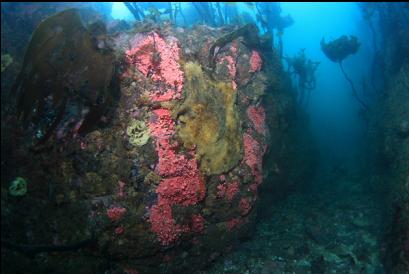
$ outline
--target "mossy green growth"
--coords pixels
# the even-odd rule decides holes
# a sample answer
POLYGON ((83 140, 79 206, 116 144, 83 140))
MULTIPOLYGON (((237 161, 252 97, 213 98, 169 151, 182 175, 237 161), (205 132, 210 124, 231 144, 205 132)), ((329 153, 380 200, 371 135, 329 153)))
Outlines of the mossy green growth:
POLYGON ((226 172, 233 168, 242 158, 242 136, 239 118, 236 103, 237 92, 233 88, 231 83, 217 82, 210 79, 203 71, 199 63, 187 62, 184 67, 185 77, 185 98, 182 104, 178 107, 174 109, 173 114, 179 122, 176 127, 178 137, 182 140, 184 147, 188 149, 192 149, 196 147, 196 155, 199 162, 201 171, 208 175, 219 174, 226 172))
POLYGON ((9 191, 10 195, 15 196, 23 196, 26 194, 27 190, 27 183, 25 179, 21 177, 17 177, 16 179, 12 181, 10 187, 9 186, 9 191))
POLYGON ((150 137, 148 128, 147 127, 145 122, 140 120, 132 119, 127 129, 127 134, 129 137, 129 141, 132 145, 137 146, 142 146, 146 144, 150 137))
POLYGON ((3 72, 7 67, 13 63, 13 59, 11 55, 7 54, 2 54, 1 57, 1 72, 3 72))

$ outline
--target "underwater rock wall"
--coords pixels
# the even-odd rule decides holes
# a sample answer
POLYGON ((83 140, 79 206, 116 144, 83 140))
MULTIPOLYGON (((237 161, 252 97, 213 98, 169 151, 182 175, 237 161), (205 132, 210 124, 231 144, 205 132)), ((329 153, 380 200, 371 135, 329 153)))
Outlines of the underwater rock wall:
POLYGON ((385 47, 376 57, 381 64, 384 86, 382 90, 382 96, 373 110, 370 125, 370 132, 376 134, 376 144, 371 147, 375 154, 377 175, 383 183, 383 187, 388 194, 387 203, 388 208, 385 241, 387 245, 387 252, 385 252, 385 268, 388 273, 406 273, 409 268, 409 106, 409 48, 406 42, 409 38, 407 14, 400 12, 399 7, 391 8, 384 13, 384 17, 379 21, 380 35, 385 47))
POLYGON ((290 127, 292 117, 284 114, 294 112, 294 98, 280 86, 281 68, 272 51, 264 53, 257 38, 245 31, 248 27, 236 30, 232 27, 214 28, 201 25, 188 29, 142 22, 130 31, 108 35, 102 25, 94 24, 83 28, 78 26, 77 10, 68 10, 53 16, 40 24, 28 48, 21 73, 14 87, 18 108, 3 118, 2 135, 2 202, 2 247, 9 251, 2 254, 2 269, 6 272, 22 272, 29 269, 33 272, 84 273, 100 273, 108 270, 127 273, 180 272, 199 268, 233 248, 238 239, 250 235, 255 219, 260 186, 272 167, 263 165, 264 155, 283 155, 284 130, 290 127), (48 62, 36 57, 46 55, 51 54, 48 62), (72 39, 81 41, 70 46, 72 39))
POLYGON ((392 222, 388 227, 386 239, 388 246, 388 252, 386 255, 386 269, 392 273, 404 273, 409 267, 409 162, 409 76, 409 66, 406 62, 396 74, 389 74, 386 91, 386 95, 385 99, 378 108, 379 113, 377 116, 379 145, 378 150, 378 165, 382 166, 381 170, 383 170, 382 178, 390 190, 389 201, 391 209, 390 218, 392 222))

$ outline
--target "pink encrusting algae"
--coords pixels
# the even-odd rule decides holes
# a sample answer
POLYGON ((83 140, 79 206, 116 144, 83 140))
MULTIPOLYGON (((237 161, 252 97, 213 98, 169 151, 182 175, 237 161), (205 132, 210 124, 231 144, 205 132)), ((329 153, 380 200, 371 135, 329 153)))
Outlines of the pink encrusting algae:
POLYGON ((175 176, 182 175, 183 169, 183 165, 178 165, 186 160, 185 156, 177 154, 177 149, 179 145, 176 141, 174 141, 167 139, 156 139, 156 150, 158 157, 158 162, 156 166, 155 171, 158 175, 167 177, 171 176, 175 176))
POLYGON ((150 95, 150 99, 157 102, 168 101, 174 99, 180 99, 182 94, 183 86, 183 72, 180 68, 179 62, 180 58, 180 49, 176 38, 172 37, 168 38, 166 41, 155 32, 152 32, 143 39, 137 39, 131 49, 126 51, 126 59, 129 64, 135 65, 138 70, 146 77, 149 75, 154 82, 165 83, 165 86, 160 86, 155 90, 151 90, 150 95))
POLYGON ((261 68, 262 64, 262 60, 259 53, 257 51, 253 50, 250 59, 250 72, 258 72, 261 68))
POLYGON ((191 230, 194 232, 198 233, 202 233, 204 230, 205 223, 205 219, 199 214, 194 214, 196 215, 192 215, 191 219, 192 223, 191 224, 191 230))
POLYGON ((243 220, 239 217, 235 218, 234 218, 226 222, 228 232, 229 231, 230 231, 234 228, 240 226, 243 222, 243 220))
POLYGON ((235 61, 232 56, 226 55, 228 56, 224 56, 221 60, 221 62, 225 62, 226 65, 230 76, 233 80, 234 79, 237 71, 235 63, 235 61))
POLYGON ((171 206, 176 204, 184 206, 195 205, 204 199, 206 190, 205 185, 200 175, 193 151, 190 159, 184 155, 177 152, 177 145, 173 146, 169 145, 170 139, 157 139, 157 147, 159 159, 157 165, 156 172, 164 178, 160 182, 156 190, 158 197, 158 205, 152 207, 151 216, 150 220, 152 225, 152 231, 156 233, 162 245, 168 245, 177 240, 182 232, 188 232, 189 229, 176 224, 173 218, 171 206))
POLYGON ((156 191, 158 194, 159 203, 164 200, 171 205, 176 204, 180 204, 186 206, 190 205, 194 205, 203 200, 205 192, 205 187, 203 182, 198 174, 192 173, 177 177, 166 178, 161 181, 156 191))
POLYGON ((264 151, 260 144, 251 136, 251 131, 247 131, 243 136, 244 152, 244 162, 250 167, 255 178, 255 186, 254 184, 250 186, 255 193, 258 185, 262 183, 262 162, 264 151))
POLYGON ((235 80, 237 72, 237 68, 236 65, 238 49, 237 47, 237 43, 233 43, 230 47, 230 51, 231 55, 227 55, 217 59, 219 64, 224 64, 227 68, 229 75, 230 76, 233 89, 235 90, 237 89, 237 85, 235 80))
POLYGON ((152 207, 151 212, 150 221, 152 225, 152 230, 158 237, 158 239, 162 245, 168 245, 177 240, 182 232, 188 232, 189 228, 183 228, 175 223, 172 214, 172 210, 171 206, 176 204, 184 206, 195 205, 204 199, 206 191, 206 187, 200 175, 194 153, 190 159, 176 151, 178 145, 172 146, 169 139, 157 139, 157 149, 159 160, 156 168, 156 172, 163 177, 156 190, 158 197, 158 204, 152 207))
POLYGON ((172 213, 172 207, 168 204, 158 204, 151 207, 150 217, 151 229, 156 235, 159 241, 163 245, 168 245, 178 239, 183 230, 181 226, 177 224, 173 218, 172 213))
POLYGON ((257 106, 252 105, 248 107, 247 111, 247 115, 251 122, 252 122, 253 126, 258 133, 264 135, 266 134, 265 117, 265 111, 263 107, 261 106, 255 107, 257 106))
MULTIPOLYGON (((154 142, 158 160, 152 167, 157 175, 161 177, 155 191, 157 195, 157 202, 150 209, 150 215, 149 219, 152 232, 156 234, 157 238, 161 245, 167 246, 176 242, 182 234, 192 232, 203 233, 205 220, 200 214, 193 214, 190 221, 178 224, 171 209, 176 205, 181 206, 194 206, 204 200, 206 193, 206 187, 197 163, 195 149, 187 150, 181 150, 180 145, 175 136, 176 130, 175 121, 172 117, 170 110, 162 104, 162 106, 151 111, 148 123, 149 132, 154 142)), ((151 102, 161 102, 176 99, 181 99, 182 95, 184 76, 179 64, 180 52, 177 39, 173 37, 162 38, 155 31, 145 35, 137 35, 132 43, 132 48, 126 51, 126 61, 154 83, 149 91, 149 98, 151 102)), ((256 186, 261 183, 262 177, 261 164, 263 153, 259 143, 252 136, 250 132, 244 134, 244 163, 249 166, 255 179, 256 186)), ((238 50, 237 43, 232 43, 229 52, 216 61, 226 67, 228 76, 232 83, 233 89, 238 88, 236 83, 238 50)), ((238 181, 226 182, 225 176, 221 176, 222 183, 217 188, 219 197, 224 197, 231 202, 240 193, 240 185, 238 181)), ((263 108, 251 106, 247 109, 247 114, 257 132, 265 135, 265 114, 263 108)), ((253 50, 250 60, 251 72, 260 71, 262 62, 259 53, 253 50)), ((251 209, 250 199, 242 198, 239 203, 240 215, 246 215, 251 209)), ((243 223, 243 219, 239 217, 227 222, 227 228, 231 230, 243 223)), ((119 220, 124 213, 117 212, 111 219, 119 220)), ((123 197, 124 190, 119 190, 119 196, 123 197)), ((120 189, 125 187, 120 185, 120 189)))
POLYGON ((107 214, 108 218, 112 221, 117 221, 121 219, 126 212, 127 210, 126 208, 118 207, 113 207, 107 210, 107 214))
POLYGON ((247 165, 252 169, 254 176, 254 171, 258 170, 261 171, 262 169, 262 161, 263 151, 260 145, 250 134, 250 132, 246 132, 243 137, 244 149, 244 160, 247 165))
POLYGON ((151 136, 156 137, 161 139, 170 137, 174 134, 175 130, 174 126, 175 124, 168 109, 160 108, 161 109, 156 109, 152 111, 152 114, 149 120, 149 124, 148 124, 151 136))
POLYGON ((118 181, 118 189, 117 196, 121 198, 125 197, 126 196, 125 187, 126 186, 125 182, 121 181, 118 181))
POLYGON ((220 198, 224 197, 227 189, 227 184, 225 183, 221 184, 220 183, 217 187, 217 196, 220 198))
POLYGON ((226 197, 228 201, 232 201, 234 197, 239 191, 239 183, 236 181, 235 181, 231 183, 224 183, 217 186, 218 191, 217 194, 218 197, 226 197))
POLYGON ((115 234, 118 235, 122 235, 125 231, 125 229, 124 228, 120 226, 120 227, 115 228, 115 234))
MULTIPOLYGON (((155 173, 162 177, 156 190, 158 197, 157 204, 151 207, 150 212, 150 217, 151 229, 157 236, 158 241, 165 246, 169 245, 176 241, 182 233, 189 232, 190 229, 195 232, 204 225, 204 218, 199 215, 192 218, 193 223, 191 227, 177 224, 173 217, 172 210, 172 205, 177 205, 188 206, 195 205, 204 199, 206 191, 205 185, 198 168, 194 149, 183 153, 179 151, 180 143, 173 139, 175 132, 175 122, 171 115, 170 109, 164 108, 159 108, 152 111, 148 124, 150 133, 155 142, 155 146, 158 157, 158 161, 155 167, 155 173)), ((154 34, 138 43, 138 47, 145 47, 151 43, 154 38, 161 58, 159 66, 159 70, 153 72, 152 80, 164 82, 169 86, 174 83, 175 91, 181 94, 183 81, 183 73, 178 73, 179 65, 177 65, 171 60, 169 65, 169 59, 175 58, 179 60, 178 50, 175 38, 171 40, 166 47, 164 40, 154 34), (167 59, 168 67, 161 67, 166 62, 162 58, 167 59)), ((132 63, 141 66, 140 72, 148 74, 148 69, 152 69, 152 64, 138 59, 131 59, 132 63)), ((137 50, 129 53, 139 58, 151 58, 151 51, 156 50, 152 47, 148 47, 143 54, 139 54, 137 50)), ((151 97, 151 101, 161 101, 161 99, 151 97)))
POLYGON ((150 221, 152 225, 152 230, 158 237, 158 239, 162 245, 168 245, 177 240, 182 232, 188 232, 189 229, 176 224, 175 220, 173 219, 171 206, 176 204, 184 206, 195 205, 204 199, 206 189, 197 166, 196 159, 193 157, 189 159, 184 155, 177 152, 176 147, 169 144, 170 140, 166 139, 156 139, 159 159, 156 172, 163 177, 156 190, 158 197, 158 204, 153 206, 151 209, 150 221))
POLYGON ((246 198, 242 198, 239 203, 239 208, 241 212, 241 215, 246 215, 250 212, 251 208, 251 205, 248 199, 246 198))

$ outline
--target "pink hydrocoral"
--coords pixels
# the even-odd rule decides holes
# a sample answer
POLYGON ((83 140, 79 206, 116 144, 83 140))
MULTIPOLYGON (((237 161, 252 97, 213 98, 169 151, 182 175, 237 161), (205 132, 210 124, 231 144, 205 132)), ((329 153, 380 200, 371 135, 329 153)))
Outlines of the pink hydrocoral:
POLYGON ((240 226, 243 222, 243 220, 239 217, 235 218, 234 218, 226 222, 227 227, 228 231, 230 231, 234 228, 240 226))
POLYGON ((122 235, 125 231, 126 230, 122 227, 119 227, 115 228, 115 234, 118 235, 122 235))
MULTIPOLYGON (((150 221, 152 230, 157 236, 160 243, 165 246, 169 245, 177 240, 183 232, 189 231, 189 227, 176 224, 172 214, 172 206, 175 205, 189 206, 197 204, 204 199, 206 190, 205 185, 202 179, 198 168, 194 149, 184 153, 179 152, 179 145, 177 141, 171 140, 175 132, 175 123, 170 114, 168 109, 161 108, 153 111, 149 123, 150 132, 156 143, 156 149, 158 157, 158 162, 154 171, 162 177, 156 192, 158 195, 158 203, 151 208, 150 221)), ((192 231, 200 229, 201 225, 201 219, 197 216, 193 217, 192 231)))
POLYGON ((125 186, 126 186, 125 182, 121 181, 118 181, 118 191, 117 196, 121 198, 122 198, 126 196, 125 190, 125 186))
POLYGON ((156 191, 158 193, 159 201, 165 200, 171 205, 176 204, 180 204, 186 206, 191 205, 195 205, 204 198, 205 191, 205 187, 203 182, 197 174, 193 173, 177 177, 166 178, 161 181, 156 191))
POLYGON ((196 215, 192 215, 191 220, 192 221, 191 228, 193 232, 200 233, 204 231, 204 225, 205 219, 199 214, 194 214, 196 215))
POLYGON ((258 72, 261 68, 262 64, 262 60, 258 52, 254 50, 253 49, 250 59, 250 72, 258 72))
POLYGON ((244 133, 243 137, 244 151, 244 160, 246 164, 250 167, 255 178, 256 183, 259 184, 262 182, 262 165, 263 151, 259 143, 247 132, 248 133, 244 133))
POLYGON ((242 198, 239 203, 239 207, 242 215, 247 215, 251 209, 251 205, 248 199, 246 198, 242 198))
POLYGON ((237 40, 233 42, 232 41, 230 48, 231 49, 229 49, 233 56, 233 57, 237 58, 238 52, 238 45, 237 40))
POLYGON ((117 221, 121 219, 126 212, 127 211, 126 208, 118 207, 114 207, 107 210, 107 212, 108 218, 112 221, 117 221))
POLYGON ((155 170, 160 176, 167 177, 174 177, 185 176, 194 177, 193 173, 198 173, 197 164, 196 160, 194 158, 194 154, 195 153, 191 152, 190 159, 183 154, 178 153, 179 144, 175 141, 172 141, 168 139, 158 139, 156 142, 156 148, 158 155, 158 163, 155 170))
POLYGON ((151 208, 150 219, 151 227, 152 231, 156 234, 159 241, 163 245, 168 245, 177 240, 183 230, 181 226, 175 223, 175 220, 173 219, 171 206, 168 204, 158 204, 160 205, 155 205, 151 208))
POLYGON ((217 187, 217 195, 219 198, 224 197, 227 189, 227 184, 223 183, 224 184, 219 184, 217 187))
POLYGON ((236 74, 237 70, 236 68, 235 59, 231 56, 227 55, 222 58, 221 59, 220 63, 225 64, 229 73, 229 75, 232 80, 232 86, 234 90, 237 88, 237 85, 234 79, 235 79, 236 74))
POLYGON ((201 201, 205 196, 206 189, 203 181, 200 176, 196 161, 193 157, 189 159, 184 154, 179 154, 176 150, 177 146, 171 146, 168 139, 159 139, 156 143, 161 147, 158 151, 159 161, 157 167, 157 173, 164 177, 161 181, 156 191, 158 195, 158 205, 152 207, 151 218, 152 230, 157 236, 162 245, 168 245, 177 240, 182 232, 188 230, 176 224, 172 216, 172 212, 171 205, 179 204, 185 206, 194 205, 201 201))
POLYGON ((162 139, 171 137, 174 133, 175 129, 174 126, 175 124, 168 109, 160 108, 161 109, 156 109, 152 111, 152 114, 149 120, 149 129, 152 136, 155 137, 162 139))
POLYGON ((255 107, 257 106, 252 105, 248 107, 247 112, 247 116, 248 116, 257 132, 263 135, 265 135, 266 131, 265 122, 265 111, 263 107, 261 106, 255 107))
POLYGON ((165 177, 161 181, 156 191, 159 197, 159 202, 165 200, 170 204, 194 205, 204 197, 205 189, 203 181, 201 179, 196 160, 193 151, 186 155, 178 152, 178 146, 177 142, 173 142, 169 139, 173 134, 175 130, 173 125, 174 123, 168 110, 164 109, 156 110, 157 114, 160 118, 156 119, 156 123, 150 122, 151 134, 157 138, 156 143, 156 148, 158 155, 158 163, 155 170, 160 176, 165 177))
POLYGON ((230 201, 232 201, 234 197, 239 191, 239 184, 236 180, 235 182, 229 183, 224 183, 217 186, 218 191, 217 194, 218 197, 222 197, 224 196, 230 201))
POLYGON ((146 77, 149 73, 151 71, 154 69, 153 64, 153 54, 155 49, 154 46, 154 36, 148 36, 144 39, 138 41, 136 38, 133 47, 125 52, 126 56, 126 61, 130 64, 135 65, 140 72, 146 77))
POLYGON ((232 56, 226 55, 228 56, 224 56, 221 60, 222 64, 224 62, 226 65, 229 72, 230 77, 234 79, 237 70, 236 69, 235 61, 232 56))
POLYGON ((218 63, 226 66, 229 75, 231 79, 232 86, 234 90, 237 89, 237 85, 235 81, 235 79, 237 72, 236 61, 237 63, 238 51, 237 42, 233 42, 230 47, 230 55, 226 55, 220 58, 218 58, 218 63))
POLYGON ((181 175, 183 171, 181 167, 177 164, 185 160, 185 155, 178 155, 176 151, 178 147, 178 144, 168 139, 157 139, 156 142, 156 149, 158 156, 158 163, 155 169, 156 173, 162 176, 172 176, 181 175))
POLYGON ((166 41, 155 32, 152 32, 143 39, 137 39, 132 48, 126 51, 126 59, 129 64, 135 65, 138 70, 146 77, 150 74, 153 81, 166 84, 166 86, 162 86, 155 90, 151 91, 150 95, 151 101, 167 101, 173 99, 180 99, 181 97, 183 86, 183 74, 179 64, 180 55, 179 54, 180 50, 176 38, 172 37, 166 41))

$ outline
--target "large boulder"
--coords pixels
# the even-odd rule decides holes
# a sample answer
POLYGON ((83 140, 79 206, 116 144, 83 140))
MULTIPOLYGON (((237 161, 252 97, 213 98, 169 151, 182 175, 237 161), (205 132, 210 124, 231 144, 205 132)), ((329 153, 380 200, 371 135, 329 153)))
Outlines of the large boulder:
MULTIPOLYGON (((254 224, 259 187, 263 180, 263 156, 268 152, 270 138, 281 134, 268 129, 279 129, 277 120, 270 118, 267 126, 263 99, 269 88, 276 87, 279 75, 274 73, 272 66, 280 67, 277 59, 267 61, 254 36, 233 27, 215 28, 200 26, 188 29, 140 23, 131 31, 107 35, 101 22, 85 27, 75 10, 68 10, 53 16, 41 23, 35 32, 28 48, 21 73, 14 87, 17 98, 17 112, 4 118, 7 136, 2 137, 2 170, 8 171, 2 173, 2 246, 9 251, 2 253, 2 269, 7 272, 72 273, 101 273, 106 271, 134 273, 181 272, 199 268, 232 248, 237 239, 249 235, 254 224), (8 188, 16 178, 24 179, 27 188, 23 195, 14 196, 8 188)), ((268 107, 278 109, 280 103, 278 99, 268 107)))

